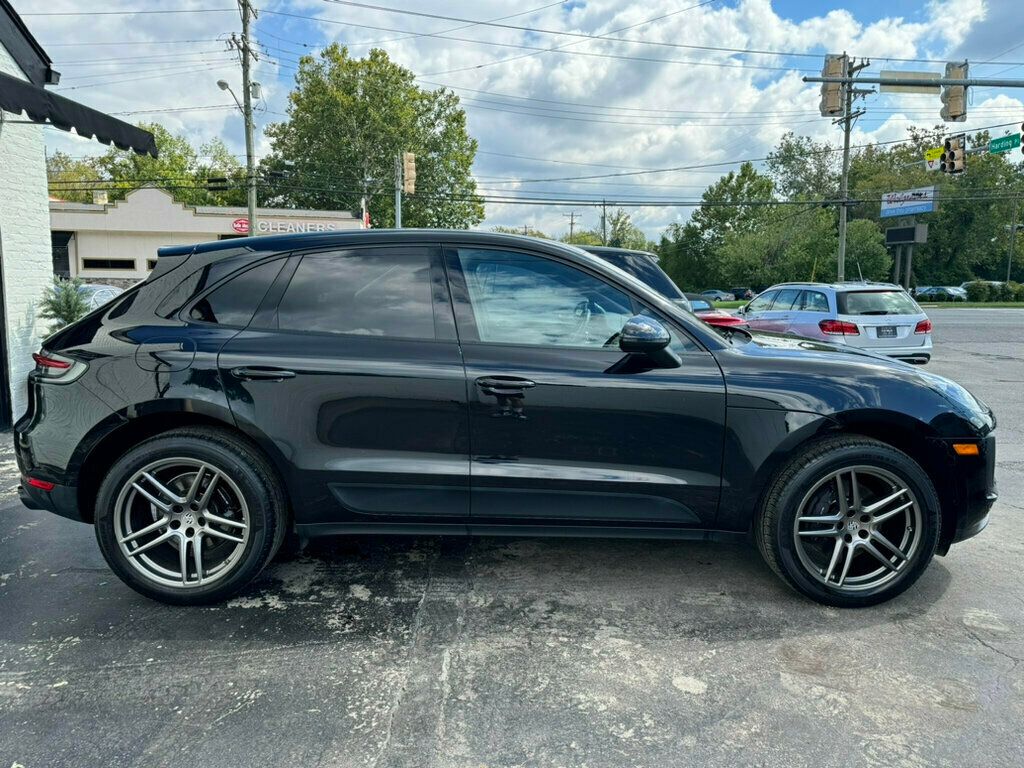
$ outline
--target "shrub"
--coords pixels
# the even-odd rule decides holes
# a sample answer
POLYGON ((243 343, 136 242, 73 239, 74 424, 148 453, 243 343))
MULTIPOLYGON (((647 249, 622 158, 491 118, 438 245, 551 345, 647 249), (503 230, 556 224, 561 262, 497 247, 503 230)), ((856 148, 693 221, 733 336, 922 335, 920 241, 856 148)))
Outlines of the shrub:
POLYGON ((42 300, 39 315, 42 319, 51 320, 51 332, 58 330, 82 318, 89 311, 87 303, 80 290, 83 282, 78 278, 67 280, 54 276, 53 284, 46 289, 42 300))
POLYGON ((966 288, 968 296, 968 300, 972 302, 984 302, 990 300, 991 287, 987 282, 978 280, 968 284, 966 288))
POLYGON ((1015 301, 1019 302, 1024 301, 1024 284, 1011 281, 1008 285, 1010 292, 1010 301, 1015 301))

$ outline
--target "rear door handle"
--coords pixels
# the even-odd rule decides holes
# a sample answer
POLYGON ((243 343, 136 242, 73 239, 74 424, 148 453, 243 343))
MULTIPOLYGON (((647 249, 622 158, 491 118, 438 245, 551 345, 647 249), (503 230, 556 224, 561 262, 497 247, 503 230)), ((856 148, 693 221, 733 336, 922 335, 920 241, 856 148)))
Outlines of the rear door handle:
POLYGON ((492 396, 522 396, 526 390, 535 387, 536 383, 528 379, 509 376, 489 376, 476 379, 476 383, 483 393, 492 396))
POLYGON ((296 373, 292 371, 273 367, 237 367, 230 370, 231 374, 236 378, 245 381, 255 380, 272 381, 279 381, 296 377, 296 373))

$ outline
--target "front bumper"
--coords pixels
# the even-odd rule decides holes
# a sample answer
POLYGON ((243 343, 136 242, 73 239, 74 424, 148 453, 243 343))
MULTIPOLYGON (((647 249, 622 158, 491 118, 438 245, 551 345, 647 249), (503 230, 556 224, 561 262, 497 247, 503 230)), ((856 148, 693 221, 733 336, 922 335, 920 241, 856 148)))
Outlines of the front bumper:
POLYGON ((998 497, 995 479, 995 466, 996 446, 994 433, 983 438, 967 440, 943 439, 947 470, 943 499, 944 513, 943 518, 945 527, 939 549, 939 554, 945 554, 951 544, 963 541, 980 533, 988 525, 991 509, 998 497), (978 443, 979 451, 977 456, 959 456, 953 449, 953 443, 978 443))

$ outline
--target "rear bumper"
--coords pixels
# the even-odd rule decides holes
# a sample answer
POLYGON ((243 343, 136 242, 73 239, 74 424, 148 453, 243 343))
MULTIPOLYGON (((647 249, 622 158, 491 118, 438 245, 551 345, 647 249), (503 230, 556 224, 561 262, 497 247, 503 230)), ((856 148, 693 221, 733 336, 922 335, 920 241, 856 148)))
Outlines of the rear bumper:
POLYGON ((72 486, 55 485, 52 490, 46 491, 30 486, 22 479, 19 485, 19 497, 24 506, 33 510, 47 511, 79 522, 84 522, 79 510, 77 488, 72 486))
POLYGON ((932 352, 932 341, 929 336, 922 345, 893 347, 862 347, 867 351, 903 360, 915 362, 929 362, 932 352))

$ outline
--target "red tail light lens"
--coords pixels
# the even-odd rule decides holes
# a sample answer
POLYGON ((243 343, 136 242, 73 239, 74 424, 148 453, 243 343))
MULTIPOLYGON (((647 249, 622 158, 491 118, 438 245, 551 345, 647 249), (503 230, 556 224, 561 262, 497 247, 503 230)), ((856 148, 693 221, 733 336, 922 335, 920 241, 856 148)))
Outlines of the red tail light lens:
POLYGON ((28 485, 44 491, 52 491, 56 487, 54 483, 36 478, 30 477, 26 477, 25 480, 28 485))
POLYGON ((857 325, 849 322, 832 319, 827 319, 819 322, 819 327, 823 333, 830 335, 856 336, 860 335, 857 325))
POLYGON ((913 333, 918 334, 927 334, 932 332, 932 323, 929 319, 925 319, 918 322, 913 333))
POLYGON ((73 365, 71 361, 51 356, 41 352, 37 352, 32 354, 33 359, 39 368, 48 369, 51 371, 61 371, 69 369, 73 365))

